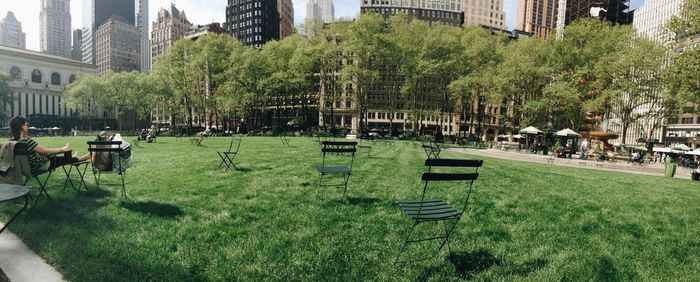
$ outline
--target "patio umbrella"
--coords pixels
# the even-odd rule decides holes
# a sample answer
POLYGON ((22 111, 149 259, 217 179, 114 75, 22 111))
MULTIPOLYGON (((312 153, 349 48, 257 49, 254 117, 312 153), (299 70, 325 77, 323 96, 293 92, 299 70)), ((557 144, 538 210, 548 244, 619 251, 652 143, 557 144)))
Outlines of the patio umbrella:
POLYGON ((32 126, 27 129, 31 129, 36 130, 37 128, 33 126, 32 126))
POLYGON ((522 135, 518 134, 517 135, 513 135, 513 138, 516 139, 520 139, 524 138, 522 135))
POLYGON ((530 126, 523 129, 518 132, 520 134, 533 134, 533 135, 537 134, 541 134, 544 133, 540 130, 532 126, 530 126))
POLYGON ((54 130, 60 130, 60 128, 58 127, 54 127, 50 129, 54 130))
POLYGON ((581 137, 581 134, 577 133, 574 131, 568 128, 563 130, 562 130, 555 133, 555 136, 568 137, 581 137))
POLYGON ((676 144, 672 146, 671 149, 681 151, 690 151, 691 149, 691 148, 684 144, 676 144))
POLYGON ((695 149, 697 150, 693 150, 691 151, 685 152, 685 155, 689 155, 700 156, 700 149, 695 149))
POLYGON ((653 152, 670 153, 672 152, 672 149, 670 148, 654 147, 653 150, 653 152))

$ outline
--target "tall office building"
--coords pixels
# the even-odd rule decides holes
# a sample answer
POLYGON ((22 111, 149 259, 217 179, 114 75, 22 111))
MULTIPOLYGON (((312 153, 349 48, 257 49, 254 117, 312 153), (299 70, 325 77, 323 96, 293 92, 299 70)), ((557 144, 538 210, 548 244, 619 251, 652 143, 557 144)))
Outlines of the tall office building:
POLYGON ((405 14, 409 17, 425 21, 430 25, 437 24, 460 27, 465 23, 465 14, 462 8, 462 0, 424 0, 402 1, 368 0, 361 0, 361 13, 377 13, 388 17, 397 14, 405 14))
POLYGON ((279 25, 280 25, 279 29, 280 33, 280 40, 284 38, 293 34, 294 18, 294 12, 292 0, 277 0, 277 4, 278 14, 280 20, 279 25))
MULTIPOLYGON (((503 0, 480 0, 476 1, 472 0, 464 0, 463 10, 464 12, 464 26, 485 26, 505 30, 505 15, 503 3, 503 0)), ((435 0, 433 1, 424 1, 427 2, 433 2, 432 6, 441 5, 442 2, 446 4, 450 1, 441 0, 443 1, 435 0)))
POLYGON ((193 25, 188 20, 184 11, 179 11, 173 3, 168 10, 161 8, 156 19, 152 24, 151 39, 150 46, 151 48, 150 55, 154 64, 159 56, 164 53, 178 40, 184 37, 193 25))
POLYGON ((134 0, 83 0, 82 12, 83 16, 82 31, 82 57, 84 63, 96 64, 95 53, 95 31, 112 16, 117 16, 122 18, 125 23, 135 26, 135 13, 136 9, 134 0))
POLYGON ((151 54, 149 38, 149 13, 148 15, 149 7, 148 0, 136 0, 135 7, 135 25, 141 34, 141 52, 142 56, 141 63, 141 73, 150 73, 151 67, 151 54))
POLYGON ((280 18, 278 10, 278 1, 270 0, 266 1, 246 0, 228 0, 226 11, 226 22, 225 26, 228 34, 238 39, 243 45, 260 47, 270 40, 280 40, 280 18))
POLYGON ((82 62, 82 52, 81 48, 82 44, 82 31, 81 29, 77 29, 73 31, 73 41, 71 55, 71 59, 82 62))
POLYGON ((8 11, 6 17, 0 21, 0 45, 5 46, 16 48, 25 49, 26 47, 26 34, 22 31, 21 22, 19 22, 11 11, 8 11))
MULTIPOLYGON (((687 0, 646 0, 644 5, 635 10, 632 24, 639 35, 664 45, 672 43, 674 35, 666 31, 664 26, 669 19, 678 15, 681 6, 687 0)), ((651 99, 634 109, 632 114, 640 117, 635 122, 634 126, 630 126, 627 130, 626 140, 616 140, 615 142, 626 144, 635 144, 640 139, 646 139, 648 134, 647 130, 654 126, 653 113, 660 111, 661 97, 658 90, 662 88, 660 80, 656 88, 646 90, 655 95, 649 95, 651 99)), ((700 132, 700 120, 696 120, 696 116, 690 113, 680 115, 678 124, 669 124, 667 130, 671 136, 664 136, 664 132, 663 128, 657 129, 653 135, 648 138, 663 141, 679 142, 686 143, 688 139, 683 140, 683 137, 688 137, 686 132, 694 130, 700 132)), ((619 118, 612 116, 608 123, 610 131, 617 132, 622 132, 622 127, 619 118)))
POLYGON ((632 24, 632 13, 628 12, 630 0, 566 0, 566 8, 565 23, 567 25, 576 20, 582 18, 597 17, 618 24, 632 24))
POLYGON ((687 1, 685 0, 646 0, 646 3, 634 11, 633 25, 638 34, 644 37, 663 44, 668 43, 673 39, 673 35, 664 31, 664 24, 672 17, 678 15, 681 5, 687 1))
POLYGON ((334 5, 332 0, 310 0, 307 4, 307 12, 306 19, 318 19, 324 23, 330 23, 334 21, 335 15, 335 10, 334 5))
POLYGON ((555 30, 557 21, 557 4, 558 0, 517 0, 516 30, 532 33, 534 37, 542 38, 546 37, 555 30))
POLYGON ((59 56, 67 58, 71 58, 71 27, 70 0, 41 0, 40 21, 40 50, 45 53, 59 56))
POLYGON ((118 72, 123 71, 140 71, 141 49, 141 35, 139 30, 125 19, 117 16, 112 16, 106 20, 103 24, 98 27, 95 33, 96 49, 95 56, 97 68, 97 75, 100 76, 110 70, 118 72))

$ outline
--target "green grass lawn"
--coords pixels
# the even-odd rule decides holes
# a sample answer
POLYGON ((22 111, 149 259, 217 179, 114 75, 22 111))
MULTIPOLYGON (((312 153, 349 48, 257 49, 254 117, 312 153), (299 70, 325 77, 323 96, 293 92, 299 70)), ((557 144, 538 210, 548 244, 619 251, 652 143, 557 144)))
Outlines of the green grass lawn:
MULTIPOLYGON (((70 188, 62 191, 63 173, 52 176, 49 202, 44 197, 37 206, 26 211, 9 227, 33 250, 55 267, 70 281, 130 281, 153 280, 191 281, 276 280, 452 280, 469 278, 479 280, 700 280, 700 184, 691 181, 499 160, 486 159, 466 216, 458 224, 452 240, 453 257, 448 257, 446 249, 432 260, 406 264, 393 264, 411 222, 399 211, 396 201, 419 198, 422 187, 420 180, 425 154, 421 149, 401 144, 374 144, 371 158, 362 150, 356 160, 346 202, 340 189, 330 188, 321 191, 321 198, 316 197, 318 177, 314 168, 321 160, 320 148, 309 138, 291 138, 291 147, 282 146, 278 138, 246 137, 236 161, 241 171, 217 170, 220 161, 215 151, 227 148, 230 138, 209 138, 199 147, 190 145, 188 140, 163 137, 155 144, 144 144, 133 151, 134 166, 127 171, 127 200, 122 199, 116 186, 95 191, 93 178, 87 182, 92 192, 77 193, 70 188)), ((44 146, 59 146, 69 142, 81 153, 87 153, 86 138, 36 138, 44 146)), ((463 198, 464 188, 439 187, 436 192, 453 202, 463 198)), ((0 206, 0 220, 6 221, 18 207, 6 203, 0 206)), ((416 257, 429 254, 428 246, 409 249, 408 254, 416 257)), ((442 157, 469 157, 458 153, 444 152, 442 157)), ((108 175, 106 181, 117 182, 116 175, 108 175)), ((421 232, 433 231, 432 226, 422 226, 421 232)))

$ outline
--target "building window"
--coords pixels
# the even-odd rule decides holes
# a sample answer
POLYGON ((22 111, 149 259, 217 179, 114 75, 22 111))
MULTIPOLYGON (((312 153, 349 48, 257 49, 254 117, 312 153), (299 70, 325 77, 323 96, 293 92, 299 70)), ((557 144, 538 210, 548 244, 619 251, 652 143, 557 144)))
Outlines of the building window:
POLYGON ((59 75, 57 72, 53 72, 51 76, 51 84, 54 85, 60 85, 61 83, 60 73, 59 75))
POLYGON ((21 71, 18 66, 13 66, 12 68, 11 66, 10 73, 11 79, 16 80, 22 79, 21 78, 21 71))
POLYGON ((31 81, 37 83, 41 83, 42 81, 42 75, 40 71, 38 70, 33 70, 31 74, 31 81))

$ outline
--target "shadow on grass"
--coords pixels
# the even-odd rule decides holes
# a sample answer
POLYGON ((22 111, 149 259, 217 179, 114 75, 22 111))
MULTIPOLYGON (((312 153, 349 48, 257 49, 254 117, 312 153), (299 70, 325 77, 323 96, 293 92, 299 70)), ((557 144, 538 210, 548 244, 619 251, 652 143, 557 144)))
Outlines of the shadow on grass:
POLYGON ((105 198, 112 195, 113 194, 109 191, 104 189, 98 189, 94 187, 92 187, 92 188, 86 191, 82 191, 78 192, 78 195, 91 198, 105 198))
POLYGON ((351 205, 355 205, 365 207, 378 203, 381 203, 381 200, 377 198, 357 197, 348 197, 347 199, 343 200, 336 200, 341 203, 346 203, 351 205))
POLYGON ((448 259, 454 265, 456 274, 462 278, 469 278, 476 274, 484 271, 495 265, 500 265, 500 261, 487 250, 479 250, 467 253, 461 252, 456 252, 451 254, 448 259))
POLYGON ((235 169, 233 169, 231 170, 241 172, 245 173, 253 171, 252 170, 251 168, 243 167, 239 167, 235 169))
POLYGON ((539 258, 533 260, 523 263, 523 264, 512 267, 511 272, 513 274, 521 276, 526 276, 533 272, 534 272, 545 267, 548 263, 549 262, 545 259, 539 258))
POLYGON ((174 218, 179 216, 183 214, 183 211, 179 207, 169 204, 158 203, 151 201, 145 202, 124 202, 120 203, 120 206, 127 209, 132 211, 156 216, 161 217, 170 218, 174 218))

